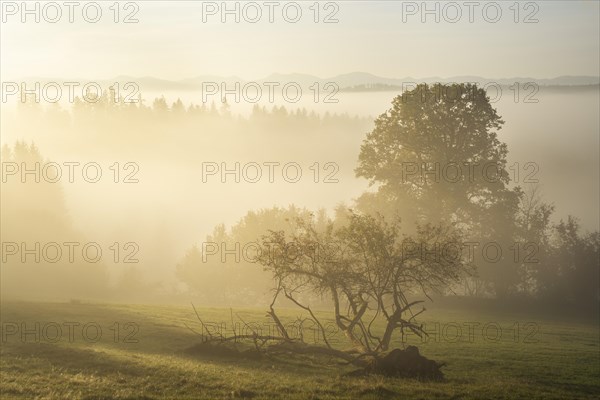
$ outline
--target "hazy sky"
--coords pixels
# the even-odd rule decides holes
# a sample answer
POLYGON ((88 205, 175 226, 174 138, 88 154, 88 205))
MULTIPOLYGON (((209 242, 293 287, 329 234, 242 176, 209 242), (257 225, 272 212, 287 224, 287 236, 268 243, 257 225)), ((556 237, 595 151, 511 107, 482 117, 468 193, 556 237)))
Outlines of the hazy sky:
MULTIPOLYGON (((379 1, 336 1, 338 24, 313 23, 312 2, 301 2, 303 14, 298 24, 287 23, 283 18, 283 1, 274 10, 275 23, 268 23, 269 7, 258 1, 263 18, 257 23, 244 22, 242 1, 240 7, 241 23, 234 23, 234 15, 227 16, 228 22, 222 24, 220 10, 214 15, 204 15, 208 22, 203 24, 203 3, 209 12, 209 2, 191 1, 137 1, 136 24, 113 23, 112 1, 100 1, 103 17, 95 24, 84 22, 81 6, 74 11, 74 23, 68 23, 68 8, 62 7, 62 19, 54 24, 45 21, 42 9, 40 23, 36 23, 30 14, 26 23, 21 23, 21 10, 11 16, 10 3, 20 6, 20 2, 3 2, 3 20, 1 31, 1 72, 3 81, 31 76, 92 79, 109 78, 119 75, 154 76, 169 79, 181 79, 205 74, 234 75, 247 79, 259 79, 273 72, 288 73, 296 72, 328 77, 341 73, 363 71, 388 77, 478 75, 493 78, 520 76, 547 78, 562 75, 599 75, 599 1, 544 1, 520 3, 517 24, 512 1, 498 1, 502 14, 497 23, 487 22, 485 18, 494 19, 496 11, 493 5, 483 11, 486 1, 473 9, 473 23, 469 22, 469 9, 465 2, 456 2, 458 8, 445 8, 445 3, 438 3, 440 22, 435 23, 435 14, 426 15, 427 21, 423 23, 420 9, 413 15, 408 15, 414 5, 420 8, 421 2, 379 1), (522 23, 531 13, 538 23, 522 23), (455 24, 448 21, 457 17, 457 9, 462 15, 455 24)), ((334 11, 336 6, 320 2, 319 20, 334 11)), ((135 9, 121 6, 120 20, 135 9)), ((254 18, 257 9, 247 8, 247 18, 254 18)), ((55 10, 46 8, 48 18, 54 18, 55 10)), ((292 6, 285 15, 293 19, 295 12, 292 6)), ((86 15, 94 17, 93 7, 86 15)), ((437 6, 432 2, 427 5, 432 9, 437 6)))

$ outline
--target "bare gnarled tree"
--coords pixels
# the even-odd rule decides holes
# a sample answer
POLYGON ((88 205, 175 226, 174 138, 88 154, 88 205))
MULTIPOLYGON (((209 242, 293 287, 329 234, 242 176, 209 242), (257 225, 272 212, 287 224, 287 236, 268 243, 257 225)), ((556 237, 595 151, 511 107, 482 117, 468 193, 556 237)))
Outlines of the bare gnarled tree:
POLYGON ((330 348, 323 322, 316 316, 311 307, 299 298, 317 294, 331 300, 334 321, 340 331, 344 333, 361 357, 378 357, 388 349, 395 333, 399 331, 402 336, 408 329, 419 336, 426 334, 415 318, 426 309, 413 310, 422 300, 408 300, 416 295, 428 297, 430 293, 445 288, 459 280, 469 268, 461 252, 462 244, 460 233, 452 227, 422 226, 414 237, 401 237, 398 220, 388 224, 381 216, 376 217, 350 212, 347 225, 335 229, 332 223, 323 231, 317 231, 310 221, 298 220, 293 234, 287 236, 282 232, 272 232, 262 238, 259 261, 267 270, 271 271, 277 284, 269 313, 284 338, 290 336, 275 312, 274 305, 281 294, 309 314, 310 318, 321 331, 326 345, 330 348), (382 320, 384 327, 383 332, 374 328, 382 320))
MULTIPOLYGON (((317 229, 311 220, 297 219, 291 234, 272 230, 260 240, 256 258, 272 274, 276 285, 268 313, 277 328, 279 335, 235 335, 231 339, 252 339, 259 349, 265 349, 265 343, 274 343, 268 349, 310 354, 325 354, 341 358, 352 364, 374 370, 390 364, 388 351, 396 334, 404 336, 407 330, 419 336, 427 334, 416 319, 426 309, 414 310, 430 293, 445 289, 456 283, 471 269, 462 252, 462 236, 453 226, 420 226, 415 235, 409 237, 400 235, 399 221, 386 222, 383 217, 358 214, 350 210, 346 223, 339 227, 330 222, 325 229, 317 229), (282 296, 309 315, 305 320, 310 320, 320 332, 326 347, 308 344, 291 333, 277 314, 275 306, 282 296), (353 349, 336 349, 329 343, 325 320, 331 318, 352 345, 353 349), (328 318, 324 312, 317 313, 311 306, 311 301, 316 299, 327 300, 333 310, 328 318)), ((438 364, 424 358, 417 358, 424 361, 428 369, 433 363, 436 374, 440 374, 438 364)), ((408 355, 414 357, 416 348, 412 348, 408 355)), ((398 353, 392 355, 397 359, 398 353)))

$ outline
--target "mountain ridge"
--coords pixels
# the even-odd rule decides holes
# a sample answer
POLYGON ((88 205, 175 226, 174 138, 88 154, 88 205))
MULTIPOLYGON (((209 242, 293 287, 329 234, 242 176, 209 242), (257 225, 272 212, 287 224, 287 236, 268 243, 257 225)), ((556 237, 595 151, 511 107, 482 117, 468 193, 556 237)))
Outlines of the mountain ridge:
POLYGON ((348 90, 367 91, 376 88, 381 91, 387 87, 391 89, 398 89, 410 84, 423 83, 448 83, 473 82, 481 85, 492 84, 507 86, 515 84, 535 83, 540 86, 569 87, 600 85, 600 77, 584 75, 564 75, 552 78, 515 77, 509 78, 489 78, 467 75, 446 77, 433 77, 415 78, 411 77, 395 78, 382 77, 366 72, 358 71, 335 75, 329 78, 321 78, 315 75, 300 73, 281 73, 275 72, 259 79, 253 80, 246 80, 236 76, 203 75, 177 80, 162 79, 152 76, 136 77, 129 75, 119 75, 110 79, 92 80, 81 80, 33 77, 25 78, 24 82, 61 82, 78 81, 83 83, 96 82, 104 86, 109 86, 115 82, 123 83, 128 82, 136 82, 143 90, 201 90, 204 83, 215 83, 220 86, 224 82, 229 89, 238 82, 242 85, 253 82, 263 85, 270 82, 274 82, 284 85, 288 83, 297 83, 304 88, 310 87, 316 83, 323 85, 327 83, 335 83, 342 90, 348 90))

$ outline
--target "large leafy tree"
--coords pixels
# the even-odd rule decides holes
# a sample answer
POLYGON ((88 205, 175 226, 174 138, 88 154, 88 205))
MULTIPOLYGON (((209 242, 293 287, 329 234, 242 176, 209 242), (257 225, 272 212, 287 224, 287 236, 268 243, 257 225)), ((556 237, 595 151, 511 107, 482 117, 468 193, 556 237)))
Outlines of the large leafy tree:
MULTIPOLYGON (((503 121, 491 104, 484 90, 472 84, 432 85, 423 84, 398 96, 393 100, 391 109, 377 118, 373 131, 368 134, 361 147, 356 174, 380 186, 375 200, 391 203, 393 211, 405 218, 412 216, 422 222, 437 222, 441 220, 453 220, 464 223, 471 222, 481 214, 504 202, 517 203, 517 193, 508 189, 509 175, 506 169, 507 147, 497 138, 497 131, 501 129, 503 121)), ((373 194, 362 197, 361 206, 367 208, 373 194)))
MULTIPOLYGON (((409 229, 416 224, 448 222, 457 223, 469 232, 470 239, 479 243, 493 241, 504 249, 509 248, 516 232, 515 217, 522 194, 520 188, 511 189, 506 157, 508 147, 498 139, 498 132, 504 123, 491 104, 484 89, 471 84, 431 85, 422 84, 392 100, 392 108, 377 118, 373 131, 368 134, 361 147, 356 175, 369 180, 371 184, 377 186, 377 191, 364 194, 358 201, 358 208, 369 213, 379 209, 387 216, 396 215, 403 219, 405 229, 409 229)), ((481 274, 493 284, 496 295, 506 295, 518 284, 517 266, 505 250, 503 256, 491 264, 485 260, 478 260, 481 274)))

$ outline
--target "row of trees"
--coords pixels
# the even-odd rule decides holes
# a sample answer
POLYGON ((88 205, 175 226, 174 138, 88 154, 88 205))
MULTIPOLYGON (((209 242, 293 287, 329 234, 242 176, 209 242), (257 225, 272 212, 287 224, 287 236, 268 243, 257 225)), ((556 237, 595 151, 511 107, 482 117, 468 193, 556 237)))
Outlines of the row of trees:
MULTIPOLYGON (((500 247, 507 253, 501 260, 492 262, 482 256, 480 245, 471 257, 467 244, 475 240, 468 233, 455 227, 454 235, 461 235, 461 240, 448 241, 443 235, 437 242, 419 241, 425 250, 424 261, 453 262, 454 258, 441 253, 445 243, 462 247, 461 260, 465 269, 459 280, 449 280, 452 284, 445 287, 437 285, 438 293, 478 297, 495 297, 502 301, 532 299, 557 306, 576 305, 586 308, 595 307, 598 300, 598 263, 600 239, 597 232, 584 233, 575 217, 569 215, 566 220, 552 222, 545 204, 531 216, 520 237, 515 232, 516 243, 502 243, 500 247), (435 254, 436 245, 442 256, 437 259, 434 254, 427 258, 427 251, 435 254)), ((200 245, 192 247, 176 266, 177 276, 201 302, 208 304, 262 304, 269 299, 273 281, 271 275, 260 262, 254 247, 263 233, 271 230, 283 235, 288 246, 297 246, 297 220, 302 225, 311 225, 319 235, 324 235, 329 224, 333 230, 348 227, 348 214, 353 212, 363 216, 370 215, 356 210, 351 212, 341 204, 333 218, 324 217, 325 210, 320 210, 315 217, 307 210, 292 206, 287 209, 274 208, 251 212, 228 231, 222 224, 200 245)), ((410 229, 396 219, 393 226, 405 236, 398 237, 398 251, 410 249, 406 244, 411 238, 410 229)), ((313 245, 326 250, 336 245, 336 241, 315 239, 313 245)), ((313 295, 311 300, 323 305, 323 298, 313 295)), ((424 229, 434 229, 429 225, 411 233, 421 235, 424 229)), ((271 237, 271 243, 278 243, 278 247, 285 247, 282 242, 271 237)), ((526 217, 526 208, 519 208, 520 217, 526 217)), ((301 252, 304 256, 314 255, 315 251, 301 252)), ((423 256, 423 253, 414 251, 407 254, 423 256)), ((264 254, 270 254, 267 248, 264 254)))
POLYGON ((67 110, 56 104, 46 107, 31 101, 20 105, 15 112, 3 112, 1 124, 4 138, 33 140, 48 154, 75 152, 79 154, 110 154, 116 157, 156 160, 156 153, 159 148, 167 158, 172 153, 174 164, 180 164, 185 161, 188 167, 203 160, 241 158, 239 154, 232 154, 232 145, 244 150, 244 157, 252 159, 258 154, 281 159, 293 158, 296 162, 321 160, 334 161, 352 168, 362 133, 371 127, 373 119, 353 117, 345 114, 317 113, 303 109, 291 109, 286 105, 256 105, 247 116, 235 114, 218 105, 185 105, 180 101, 168 106, 164 99, 159 99, 152 104, 137 103, 133 104, 115 103, 107 97, 95 103, 79 101, 67 110), (303 151, 290 151, 293 149, 313 148, 313 152, 303 151), (341 151, 333 155, 330 150, 334 146, 341 151), (266 147, 270 153, 265 154, 266 147))
MULTIPOLYGON (((113 91, 106 90, 99 96, 92 96, 88 98, 75 97, 71 109, 65 109, 58 103, 50 103, 45 107, 31 95, 25 96, 23 100, 18 103, 19 112, 24 116, 46 117, 52 120, 65 120, 72 116, 73 120, 95 117, 100 123, 106 116, 136 118, 157 120, 163 123, 171 123, 186 119, 235 119, 242 120, 246 119, 232 112, 231 105, 225 98, 218 104, 214 102, 197 104, 191 103, 186 105, 180 98, 169 104, 163 95, 149 102, 140 95, 135 98, 125 100, 123 96, 116 97, 113 91)), ((259 103, 254 104, 247 120, 253 122, 263 119, 277 120, 282 119, 291 120, 295 123, 302 123, 312 125, 339 123, 359 120, 358 116, 350 116, 346 113, 338 114, 326 112, 321 115, 313 111, 309 111, 304 108, 290 107, 274 104, 269 106, 259 103)))

